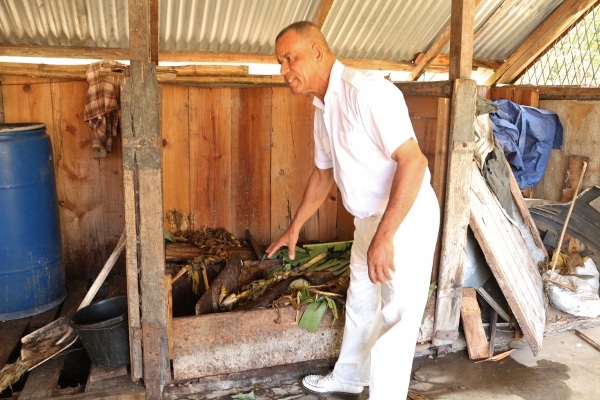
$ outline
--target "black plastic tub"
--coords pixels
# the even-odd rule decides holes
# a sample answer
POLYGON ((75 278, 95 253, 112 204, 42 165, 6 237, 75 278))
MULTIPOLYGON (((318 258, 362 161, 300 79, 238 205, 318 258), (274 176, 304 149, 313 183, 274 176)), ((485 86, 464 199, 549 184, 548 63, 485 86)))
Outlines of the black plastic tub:
POLYGON ((73 326, 77 333, 92 362, 101 367, 114 367, 128 364, 130 360, 127 309, 127 299, 123 296, 119 296, 100 301, 89 305, 76 312, 72 319, 73 326))

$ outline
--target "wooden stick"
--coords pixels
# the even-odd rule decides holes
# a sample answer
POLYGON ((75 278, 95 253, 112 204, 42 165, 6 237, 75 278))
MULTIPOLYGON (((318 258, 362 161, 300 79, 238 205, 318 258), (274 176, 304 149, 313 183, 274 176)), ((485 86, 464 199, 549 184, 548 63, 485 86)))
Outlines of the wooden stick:
POLYGON ((309 260, 304 264, 298 268, 296 272, 300 273, 305 271, 313 265, 325 258, 328 254, 327 250, 324 252, 319 254, 309 260))
POLYGON ((206 265, 202 264, 201 269, 204 284, 205 288, 205 291, 208 292, 210 288, 210 286, 208 278, 206 269, 206 265))
MULTIPOLYGON (((560 235, 559 240, 556 247, 556 252, 560 252, 566 231, 569 220, 577 198, 583 179, 587 166, 587 162, 584 161, 583 164, 581 174, 572 200, 560 235)), ((553 254, 551 272, 551 276, 553 276, 555 268, 556 268, 557 258, 556 254, 553 254)))
POLYGON ((597 350, 600 351, 600 345, 578 330, 576 328, 574 331, 577 336, 578 336, 586 342, 597 350))
POLYGON ((553 284, 575 291, 576 289, 575 287, 547 277, 544 280, 553 284))
POLYGON ((116 246, 109 258, 104 265, 98 276, 93 283, 88 292, 80 304, 77 310, 79 310, 89 305, 104 282, 109 273, 111 272, 112 268, 125 247, 126 243, 126 235, 124 230, 116 246))
POLYGON ((174 283, 181 277, 186 273, 188 272, 188 270, 186 266, 183 266, 176 275, 172 278, 171 283, 172 284, 174 283))

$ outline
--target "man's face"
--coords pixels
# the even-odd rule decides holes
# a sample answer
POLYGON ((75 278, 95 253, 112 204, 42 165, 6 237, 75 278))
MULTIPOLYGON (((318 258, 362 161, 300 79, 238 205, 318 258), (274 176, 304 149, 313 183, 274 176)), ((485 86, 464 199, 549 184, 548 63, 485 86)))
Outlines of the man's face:
POLYGON ((314 93, 315 88, 310 85, 315 84, 315 79, 317 72, 317 64, 314 58, 315 54, 311 49, 310 42, 301 38, 295 31, 290 31, 285 34, 276 42, 275 51, 277 59, 281 66, 280 71, 292 93, 297 94, 303 94, 314 93))

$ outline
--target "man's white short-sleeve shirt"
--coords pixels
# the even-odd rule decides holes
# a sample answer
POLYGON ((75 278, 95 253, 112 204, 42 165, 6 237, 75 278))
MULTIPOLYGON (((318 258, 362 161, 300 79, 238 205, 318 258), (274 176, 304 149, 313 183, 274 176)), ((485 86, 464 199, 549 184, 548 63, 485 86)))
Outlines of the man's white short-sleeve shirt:
POLYGON ((315 150, 315 165, 321 169, 333 168, 335 180, 342 194, 344 205, 351 214, 361 218, 383 214, 389 197, 392 180, 397 164, 390 156, 402 143, 411 138, 416 139, 404 98, 400 90, 391 82, 379 76, 348 68, 336 60, 331 71, 329 83, 324 102, 315 97, 313 103, 315 107, 314 128, 315 150))

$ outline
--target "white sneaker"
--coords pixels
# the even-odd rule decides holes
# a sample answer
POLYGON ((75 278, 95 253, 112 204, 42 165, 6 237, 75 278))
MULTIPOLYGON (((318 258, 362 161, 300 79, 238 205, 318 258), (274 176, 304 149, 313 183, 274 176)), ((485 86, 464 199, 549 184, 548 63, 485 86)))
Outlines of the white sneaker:
POLYGON ((302 383, 303 388, 312 393, 317 394, 361 394, 364 387, 340 383, 331 373, 327 375, 309 375, 303 378, 302 383))

